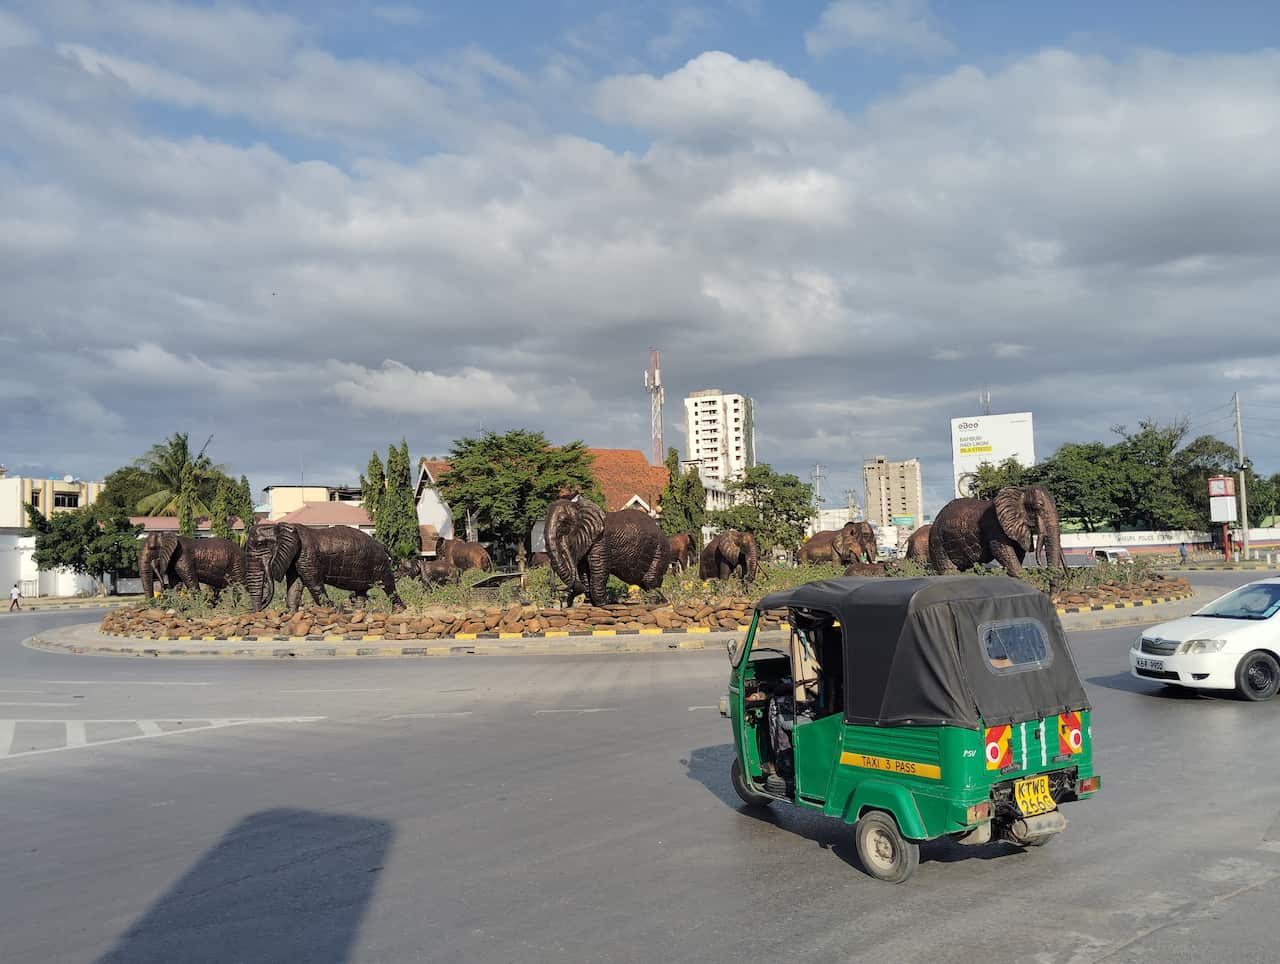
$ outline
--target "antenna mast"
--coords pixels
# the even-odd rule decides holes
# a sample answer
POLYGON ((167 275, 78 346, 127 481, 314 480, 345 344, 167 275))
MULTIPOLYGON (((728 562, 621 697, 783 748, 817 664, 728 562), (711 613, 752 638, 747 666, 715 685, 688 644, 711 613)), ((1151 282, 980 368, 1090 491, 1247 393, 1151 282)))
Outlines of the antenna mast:
POLYGON ((660 351, 651 347, 649 368, 644 374, 644 383, 651 400, 651 450, 650 457, 652 465, 662 465, 665 459, 663 440, 663 424, 662 409, 664 397, 660 373, 660 351))
POLYGON ((987 384, 984 383, 980 396, 980 402, 982 409, 982 415, 991 415, 990 394, 987 384))

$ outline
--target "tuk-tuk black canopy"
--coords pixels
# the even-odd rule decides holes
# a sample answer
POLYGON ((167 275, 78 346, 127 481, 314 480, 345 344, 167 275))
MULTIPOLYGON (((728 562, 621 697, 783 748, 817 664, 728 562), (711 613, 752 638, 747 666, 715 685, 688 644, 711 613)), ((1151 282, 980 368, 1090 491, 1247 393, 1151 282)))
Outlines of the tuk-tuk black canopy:
POLYGON ((840 622, 844 648, 845 720, 850 723, 876 725, 950 725, 971 728, 1024 721, 1090 707, 1053 604, 1046 595, 1022 581, 1005 576, 947 576, 916 578, 852 577, 818 581, 769 595, 756 604, 759 611, 795 608, 827 613, 840 622), (990 663, 981 638, 990 628, 1030 619, 1041 624, 1051 657, 1026 672, 999 672, 990 663))

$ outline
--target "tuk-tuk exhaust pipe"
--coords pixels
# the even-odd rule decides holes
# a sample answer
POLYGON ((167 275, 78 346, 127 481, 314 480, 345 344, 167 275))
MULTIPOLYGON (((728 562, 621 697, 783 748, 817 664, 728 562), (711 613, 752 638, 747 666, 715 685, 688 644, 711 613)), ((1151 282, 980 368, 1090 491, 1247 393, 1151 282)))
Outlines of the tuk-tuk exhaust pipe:
POLYGON ((1005 830, 1004 837, 1019 846, 1034 845, 1054 834, 1065 830, 1068 822, 1059 810, 1035 816, 1018 818, 1012 821, 1005 830))

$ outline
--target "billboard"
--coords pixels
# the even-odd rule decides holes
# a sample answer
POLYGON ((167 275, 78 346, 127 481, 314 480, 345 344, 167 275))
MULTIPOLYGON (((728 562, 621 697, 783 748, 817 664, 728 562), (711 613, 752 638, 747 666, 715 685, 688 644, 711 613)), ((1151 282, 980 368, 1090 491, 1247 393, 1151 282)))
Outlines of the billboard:
POLYGON ((1212 522, 1228 523, 1237 521, 1237 509, 1233 478, 1220 476, 1208 478, 1208 483, 1210 507, 1210 517, 1212 522))
POLYGON ((962 497, 973 495, 972 488, 976 471, 982 463, 999 464, 1010 457, 1025 467, 1035 463, 1032 412, 997 415, 981 415, 964 418, 952 418, 951 423, 955 496, 962 497))

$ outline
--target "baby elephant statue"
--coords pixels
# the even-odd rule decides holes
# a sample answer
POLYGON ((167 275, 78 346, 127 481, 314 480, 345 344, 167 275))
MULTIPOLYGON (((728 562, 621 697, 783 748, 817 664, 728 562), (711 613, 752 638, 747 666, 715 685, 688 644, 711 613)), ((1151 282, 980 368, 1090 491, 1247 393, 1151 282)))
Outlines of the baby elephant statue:
POLYGON ((428 587, 444 584, 457 572, 448 560, 440 559, 430 559, 415 557, 401 562, 397 568, 398 574, 402 577, 417 579, 428 587))
POLYGON ((437 561, 445 561, 458 573, 472 569, 493 571, 493 564, 487 551, 481 543, 452 539, 443 539, 437 544, 436 555, 437 561))
POLYGON ((257 524, 251 528, 246 543, 248 566, 246 581, 256 611, 264 609, 272 601, 276 580, 285 579, 287 609, 294 610, 300 606, 304 585, 317 605, 330 605, 325 584, 352 591, 358 597, 364 597, 373 586, 381 586, 394 603, 398 604, 392 560, 385 547, 364 532, 342 525, 320 529, 280 522, 257 524))
POLYGON ((759 549, 755 537, 750 533, 729 529, 715 536, 703 550, 699 562, 699 575, 701 579, 726 579, 736 573, 745 584, 750 584, 759 573, 759 549))
POLYGON ((233 541, 217 538, 193 538, 167 532, 149 534, 144 541, 139 558, 139 569, 144 595, 149 598, 153 596, 156 586, 180 584, 190 592, 197 592, 201 583, 207 585, 216 593, 232 584, 245 582, 246 560, 244 551, 233 541))
POLYGON ((668 541, 671 569, 678 574, 683 572, 689 568, 694 558, 695 549, 694 537, 688 533, 679 533, 668 537, 668 541))
POLYGON ((578 494, 571 497, 560 498, 549 506, 544 528, 546 545, 553 571, 566 586, 565 607, 571 606, 578 595, 586 594, 593 606, 605 605, 608 577, 612 575, 631 585, 651 590, 659 586, 668 568, 669 550, 667 539, 653 519, 642 511, 630 509, 607 513, 592 501, 578 494))
POLYGON ((908 537, 905 556, 907 560, 922 566, 928 565, 929 559, 928 551, 929 541, 929 534, 932 528, 931 524, 924 524, 917 529, 908 537))
POLYGON ((931 526, 928 538, 929 559, 935 570, 944 574, 968 569, 994 560, 1000 564, 1010 576, 1018 577, 1023 573, 1022 562, 1028 552, 1043 553, 1045 564, 1066 567, 1062 553, 1059 518, 1053 498, 1042 485, 1007 487, 999 491, 994 500, 963 498, 952 500, 937 513, 931 526))
POLYGON ((868 522, 848 522, 841 529, 817 532, 800 548, 797 559, 800 564, 829 563, 849 564, 855 562, 875 562, 878 552, 877 540, 874 528, 868 522))

